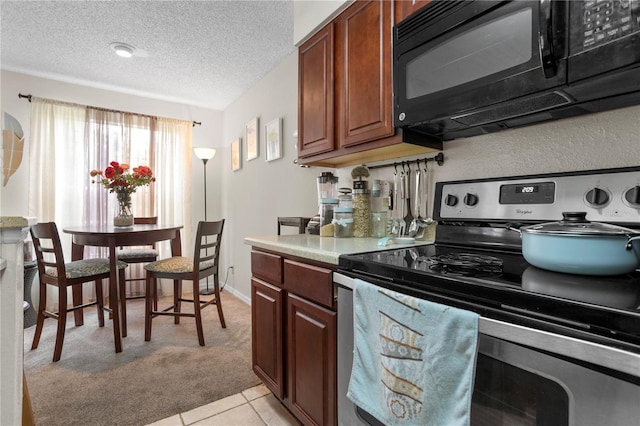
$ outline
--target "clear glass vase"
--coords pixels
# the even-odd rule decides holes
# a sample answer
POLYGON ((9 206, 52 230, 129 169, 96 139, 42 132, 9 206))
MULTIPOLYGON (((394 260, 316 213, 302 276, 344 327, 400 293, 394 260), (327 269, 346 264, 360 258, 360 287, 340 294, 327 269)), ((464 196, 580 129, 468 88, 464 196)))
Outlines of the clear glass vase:
POLYGON ((116 191, 117 199, 116 210, 114 214, 114 227, 129 227, 134 225, 134 219, 131 206, 131 194, 127 191, 116 191))

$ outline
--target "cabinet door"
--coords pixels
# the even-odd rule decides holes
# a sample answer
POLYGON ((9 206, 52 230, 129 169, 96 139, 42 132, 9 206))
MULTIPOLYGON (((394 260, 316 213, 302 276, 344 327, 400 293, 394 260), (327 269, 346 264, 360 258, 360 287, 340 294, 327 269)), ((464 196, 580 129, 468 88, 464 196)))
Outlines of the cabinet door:
POLYGON ((283 290, 253 277, 251 281, 252 321, 252 358, 253 370, 262 380, 269 389, 280 399, 284 399, 283 321, 283 290))
POLYGON ((336 48, 337 52, 336 73, 336 88, 339 99, 336 111, 339 134, 338 139, 340 146, 347 147, 391 136, 395 133, 392 117, 392 48, 393 2, 378 0, 370 2, 356 2, 341 14, 336 23, 336 48))
POLYGON ((304 424, 317 425, 332 425, 336 423, 336 313, 291 294, 287 294, 287 341, 289 345, 287 361, 288 373, 288 395, 290 408, 294 413, 304 424))
POLYGON ((310 39, 299 47, 299 92, 298 155, 302 157, 331 151, 335 148, 334 139, 334 26, 329 24, 310 39))

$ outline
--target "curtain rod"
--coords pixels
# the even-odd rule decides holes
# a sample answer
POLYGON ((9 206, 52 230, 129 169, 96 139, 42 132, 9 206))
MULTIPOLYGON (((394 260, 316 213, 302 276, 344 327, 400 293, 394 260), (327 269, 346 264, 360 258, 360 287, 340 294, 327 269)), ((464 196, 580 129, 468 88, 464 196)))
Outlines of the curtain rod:
MULTIPOLYGON (((111 112, 122 113, 132 114, 154 118, 156 118, 157 117, 153 116, 125 111, 115 110, 102 108, 100 107, 95 107, 91 106, 91 108, 99 109, 99 110, 111 112)), ((32 101, 32 96, 31 94, 25 95, 21 93, 18 93, 18 97, 21 99, 27 99, 29 103, 30 102, 32 101)), ((192 120, 192 125, 194 128, 197 124, 199 127, 202 123, 203 122, 193 121, 192 120)))

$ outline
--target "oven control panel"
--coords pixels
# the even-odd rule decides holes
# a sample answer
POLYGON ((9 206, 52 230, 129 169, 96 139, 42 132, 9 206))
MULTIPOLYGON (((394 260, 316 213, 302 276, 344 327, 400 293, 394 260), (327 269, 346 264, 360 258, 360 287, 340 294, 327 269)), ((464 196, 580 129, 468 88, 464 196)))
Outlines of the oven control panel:
POLYGON ((578 172, 459 181, 441 182, 436 183, 436 193, 434 218, 441 220, 500 221, 552 221, 561 220, 563 212, 574 211, 587 211, 587 219, 591 221, 640 224, 640 167, 578 172))

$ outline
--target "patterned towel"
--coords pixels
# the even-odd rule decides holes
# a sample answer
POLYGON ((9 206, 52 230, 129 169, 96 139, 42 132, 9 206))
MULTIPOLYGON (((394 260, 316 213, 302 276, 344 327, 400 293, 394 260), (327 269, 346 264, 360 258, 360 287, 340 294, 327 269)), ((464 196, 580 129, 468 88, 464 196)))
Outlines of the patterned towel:
POLYGON ((475 313, 423 300, 375 286, 360 280, 355 280, 354 299, 354 362, 347 395, 352 401, 387 425, 469 425, 471 400, 477 353, 478 317, 475 313))

